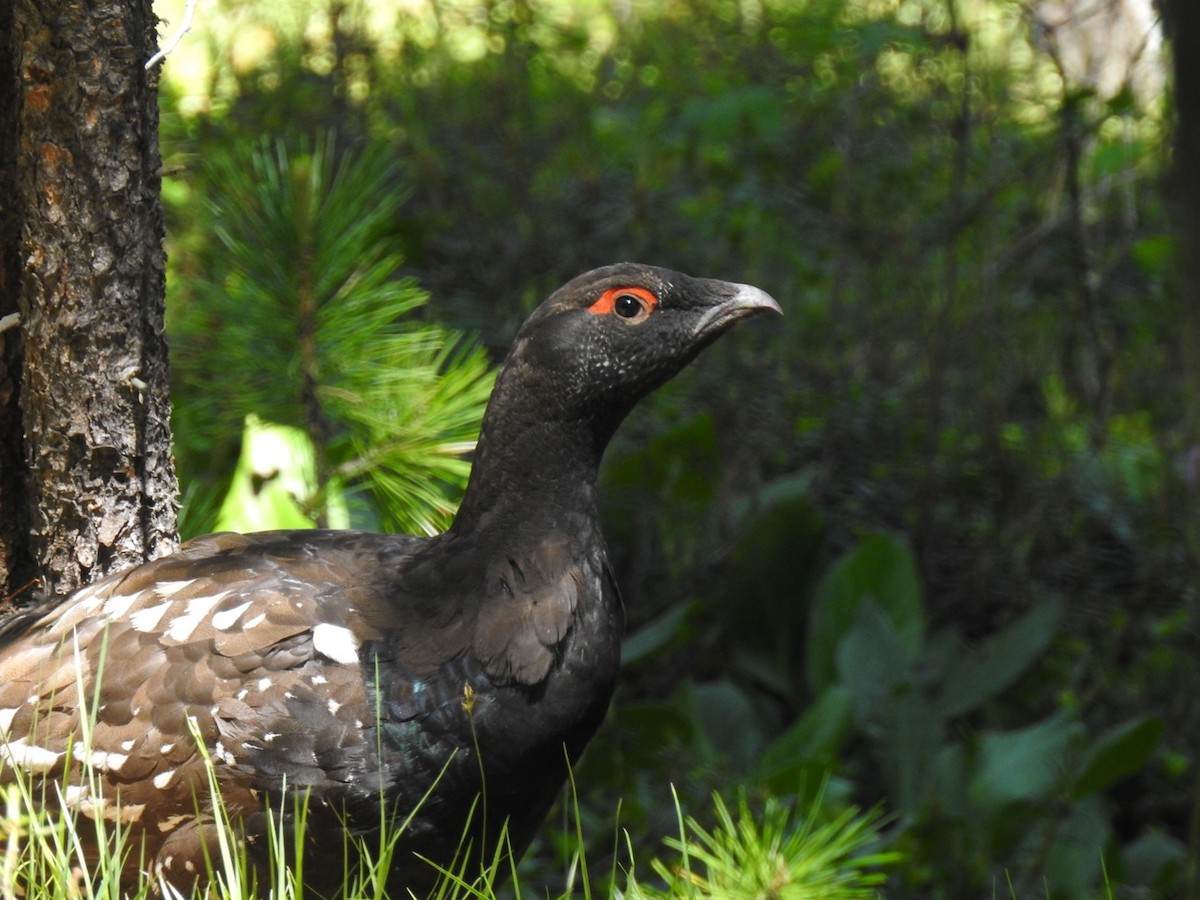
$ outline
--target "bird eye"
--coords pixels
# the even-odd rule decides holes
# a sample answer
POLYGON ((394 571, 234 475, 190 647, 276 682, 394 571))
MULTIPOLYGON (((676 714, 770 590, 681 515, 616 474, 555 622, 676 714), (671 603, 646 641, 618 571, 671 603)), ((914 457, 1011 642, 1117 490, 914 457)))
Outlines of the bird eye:
POLYGON ((652 291, 641 286, 622 286, 604 291, 599 298, 588 307, 587 311, 593 315, 604 316, 612 314, 629 324, 638 324, 648 318, 658 305, 658 299, 652 291))
POLYGON ((642 316, 646 310, 646 303, 640 298, 628 292, 617 296, 614 301, 613 308, 617 316, 629 320, 642 316))

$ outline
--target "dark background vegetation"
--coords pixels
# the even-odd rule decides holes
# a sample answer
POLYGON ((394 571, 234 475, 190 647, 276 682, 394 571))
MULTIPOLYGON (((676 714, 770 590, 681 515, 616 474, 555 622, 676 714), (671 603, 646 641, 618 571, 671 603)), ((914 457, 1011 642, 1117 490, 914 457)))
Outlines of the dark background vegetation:
MULTIPOLYGON (((402 328, 451 342, 464 333, 498 358, 524 315, 555 286, 588 267, 629 258, 759 285, 781 300, 786 317, 745 326, 634 415, 610 451, 603 474, 606 526, 631 617, 624 678, 611 717, 577 774, 591 870, 603 872, 624 828, 638 864, 676 827, 672 784, 685 811, 703 819, 710 792, 809 797, 824 785, 828 803, 884 807, 889 847, 903 853, 884 893, 896 898, 1196 896, 1199 853, 1196 486, 1200 457, 1186 398, 1195 396, 1172 213, 1172 97, 1133 80, 1109 88, 1072 77, 1062 37, 1037 24, 1032 5, 1006 0, 778 0, 586 6, 521 0, 416 6, 381 25, 374 9, 332 0, 279 19, 252 4, 229 16, 230 33, 207 38, 208 69, 163 85, 176 446, 190 532, 210 529, 237 462, 245 414, 304 429, 317 447, 317 507, 337 482, 356 525, 405 524, 382 481, 355 480, 353 465, 376 434, 326 399, 365 330, 396 325, 352 318, 307 356, 303 245, 286 252, 274 271, 295 286, 295 308, 259 315, 246 306, 247 260, 273 258, 280 244, 238 211, 270 202, 264 158, 333 166, 350 196, 377 198, 387 216, 343 215, 350 244, 321 252, 344 261, 384 245, 410 305, 402 328), (277 350, 284 361, 277 384, 254 367, 277 350)), ((549 829, 526 864, 526 889, 562 884, 573 823, 549 829)), ((434 472, 450 501, 461 471, 434 472)), ((296 233, 319 235, 328 209, 296 233)), ((421 428, 438 429, 437 396, 421 428)))

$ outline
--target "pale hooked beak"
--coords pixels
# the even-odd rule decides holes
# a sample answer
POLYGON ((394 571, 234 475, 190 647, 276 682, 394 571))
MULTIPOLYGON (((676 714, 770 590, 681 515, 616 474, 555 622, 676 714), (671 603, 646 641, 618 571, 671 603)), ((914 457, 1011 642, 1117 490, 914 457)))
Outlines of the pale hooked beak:
POLYGON ((736 320, 767 311, 783 314, 776 300, 764 291, 752 285, 712 281, 714 293, 725 296, 723 300, 708 309, 694 326, 693 335, 698 337, 707 333, 720 331, 736 320))

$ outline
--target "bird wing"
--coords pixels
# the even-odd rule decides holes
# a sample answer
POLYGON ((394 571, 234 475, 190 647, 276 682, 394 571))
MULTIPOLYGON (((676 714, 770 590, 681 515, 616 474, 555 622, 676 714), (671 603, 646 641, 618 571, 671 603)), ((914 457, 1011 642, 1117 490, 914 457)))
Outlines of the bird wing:
POLYGON ((552 535, 522 557, 507 556, 491 563, 486 574, 487 602, 483 604, 474 624, 472 648, 485 672, 496 682, 532 685, 539 683, 547 676, 557 656, 559 646, 572 626, 586 580, 582 562, 571 551, 572 545, 564 536, 552 535))
POLYGON ((367 703, 356 648, 380 635, 356 613, 356 604, 367 601, 365 584, 381 564, 405 559, 420 543, 418 539, 344 533, 334 542, 319 532, 208 536, 188 543, 179 553, 106 579, 81 591, 60 608, 5 629, 0 656, 0 782, 11 781, 16 769, 35 775, 64 776, 61 803, 88 815, 138 823, 150 833, 165 833, 192 815, 205 782, 204 754, 254 779, 230 779, 245 796, 224 799, 257 806, 254 789, 276 784, 286 770, 289 785, 349 779, 361 749, 361 718, 367 703), (82 761, 89 762, 96 779, 83 775, 82 761))

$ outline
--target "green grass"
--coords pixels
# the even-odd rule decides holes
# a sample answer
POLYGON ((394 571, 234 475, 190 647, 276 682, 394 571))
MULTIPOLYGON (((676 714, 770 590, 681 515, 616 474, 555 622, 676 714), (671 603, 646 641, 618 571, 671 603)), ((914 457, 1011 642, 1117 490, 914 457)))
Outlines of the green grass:
MULTIPOLYGON (((576 852, 565 871, 559 900, 660 900, 725 898, 729 900, 852 900, 877 897, 887 867, 898 860, 898 854, 881 849, 879 814, 848 809, 830 815, 818 799, 802 810, 770 798, 758 813, 741 797, 734 809, 714 794, 715 825, 706 827, 676 806, 680 834, 666 840, 667 856, 649 862, 649 878, 641 878, 627 849, 633 842, 624 834, 625 862, 614 862, 599 888, 592 879, 583 852, 576 852)), ((122 893, 119 877, 126 860, 140 857, 140 847, 131 832, 115 823, 57 811, 42 802, 44 791, 62 790, 58 783, 22 779, 3 788, 0 822, 0 899, 63 900, 152 896, 155 885, 144 875, 130 893, 122 893), (83 856, 83 839, 92 830, 103 850, 98 864, 88 867, 83 856)), ((268 883, 251 889, 247 858, 236 827, 217 802, 217 854, 207 861, 208 897, 214 900, 301 900, 305 897, 298 851, 302 847, 307 797, 297 792, 284 801, 294 803, 295 834, 283 827, 282 809, 271 814, 268 841, 271 863, 268 883)), ((364 900, 386 900, 385 882, 403 822, 370 840, 346 838, 345 895, 364 900)), ((446 872, 433 896, 438 900, 495 900, 499 893, 520 899, 524 894, 506 843, 502 841, 482 873, 468 872, 465 865, 446 872)), ((210 790, 219 798, 214 764, 205 755, 210 790)), ((573 806, 577 847, 585 846, 578 808, 573 806)), ((568 802, 577 803, 572 783, 568 802)))
MULTIPOLYGON (((651 860, 647 882, 637 877, 630 836, 624 834, 625 864, 616 853, 602 893, 593 880, 582 849, 586 844, 573 773, 569 781, 568 810, 573 813, 575 850, 563 876, 562 900, 676 900, 776 900, 858 900, 877 896, 886 868, 900 857, 882 848, 880 814, 849 809, 829 812, 820 793, 803 809, 770 797, 757 813, 742 796, 734 813, 719 795, 714 795, 715 825, 707 827, 684 812, 675 796, 679 836, 667 839, 668 860, 651 860)), ((178 896, 168 885, 152 883, 138 836, 120 821, 63 811, 72 769, 82 769, 82 781, 97 804, 102 800, 102 781, 89 764, 73 767, 70 759, 89 761, 93 719, 84 715, 76 746, 68 747, 64 776, 56 780, 23 774, 0 790, 0 900, 98 900, 102 898, 142 900, 155 894, 178 896), (142 874, 132 890, 122 890, 121 873, 132 864, 142 874), (90 865, 83 849, 91 837, 100 857, 90 865)), ((284 790, 280 808, 268 810, 267 841, 269 864, 263 883, 252 886, 251 868, 237 824, 222 805, 216 767, 193 720, 190 724, 204 764, 207 783, 196 807, 206 808, 211 797, 217 836, 215 854, 204 861, 208 900, 304 900, 304 854, 308 792, 284 790)), ((387 894, 386 883, 397 845, 415 810, 401 821, 389 821, 385 811, 377 838, 360 838, 347 831, 343 847, 345 896, 361 900, 404 900, 387 894)), ((505 834, 481 872, 472 871, 468 815, 456 864, 445 870, 432 896, 438 900, 496 900, 499 890, 520 900, 523 890, 505 834)), ((80 674, 76 696, 87 697, 80 674)), ((484 797, 470 813, 482 813, 484 797)), ((101 681, 104 651, 95 683, 101 681)))

